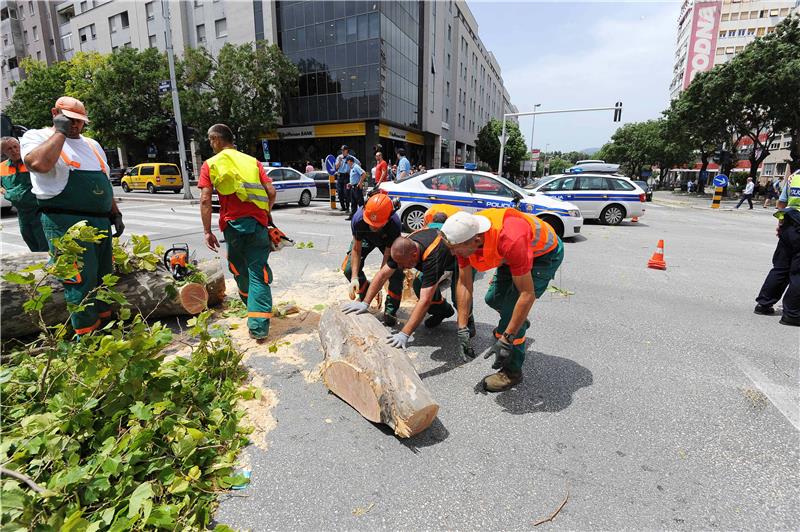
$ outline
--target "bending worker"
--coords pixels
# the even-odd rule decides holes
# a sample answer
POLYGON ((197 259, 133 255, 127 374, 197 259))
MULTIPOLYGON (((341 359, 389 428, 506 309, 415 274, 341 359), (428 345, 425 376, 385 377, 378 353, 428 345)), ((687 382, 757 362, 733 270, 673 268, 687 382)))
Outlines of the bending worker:
MULTIPOLYGON (((30 172, 32 191, 37 198, 44 232, 50 244, 50 254, 56 253, 51 241, 64 235, 74 224, 83 221, 109 236, 119 237, 124 229, 122 216, 113 197, 113 192, 108 176, 108 164, 103 149, 96 140, 80 135, 88 121, 85 105, 77 99, 65 96, 58 99, 51 110, 53 127, 27 131, 21 139, 21 151, 25 165, 30 172), (112 223, 116 231, 110 235, 112 223)), ((70 320, 77 335, 88 334, 101 326, 101 321, 111 317, 109 304, 88 296, 101 282, 104 275, 112 273, 112 238, 104 238, 98 243, 80 242, 85 249, 81 258, 82 265, 77 276, 63 281, 65 301, 74 305, 84 304, 83 310, 72 312, 70 320)))
POLYGON ((461 211, 449 217, 440 230, 450 250, 457 258, 459 269, 457 293, 459 351, 464 356, 474 356, 467 326, 473 294, 473 268, 483 272, 497 268, 485 298, 486 303, 501 315, 495 332, 496 342, 485 354, 485 358, 496 355, 492 368, 500 371, 487 377, 483 380, 486 391, 497 392, 509 389, 521 381, 526 342, 525 334, 530 325, 527 318, 535 299, 543 294, 563 260, 563 245, 553 229, 546 223, 534 217, 528 216, 512 208, 495 208, 481 211, 473 215, 461 211))
MULTIPOLYGON (((395 212, 391 198, 385 194, 376 194, 369 198, 363 208, 358 208, 351 222, 352 241, 342 266, 343 273, 350 283, 350 299, 355 299, 357 293, 360 301, 364 301, 365 296, 370 285, 363 271, 366 258, 375 248, 383 254, 382 269, 390 258, 390 249, 393 243, 401 235, 401 222, 395 212)), ((397 323, 396 315, 401 303, 403 284, 403 272, 397 269, 390 277, 383 320, 384 324, 391 327, 397 323)), ((381 289, 383 282, 375 284, 375 295, 381 289)))
POLYGON ((233 133, 229 127, 223 124, 215 124, 207 131, 208 140, 215 155, 202 164, 198 185, 201 190, 201 215, 207 247, 216 253, 220 245, 211 228, 212 206, 211 200, 213 188, 217 191, 220 203, 219 226, 224 235, 228 253, 228 266, 237 284, 241 300, 247 307, 247 324, 251 338, 262 341, 268 337, 272 308, 271 284, 273 276, 267 261, 272 247, 269 233, 270 213, 276 198, 276 192, 261 163, 254 158, 235 150, 233 133))
POLYGON ((31 189, 30 175, 21 158, 19 141, 13 137, 3 137, 0 145, 3 153, 8 159, 0 165, 0 178, 2 182, 2 192, 5 197, 17 210, 20 233, 29 250, 34 252, 43 251, 48 251, 49 245, 42 226, 36 198, 31 189))

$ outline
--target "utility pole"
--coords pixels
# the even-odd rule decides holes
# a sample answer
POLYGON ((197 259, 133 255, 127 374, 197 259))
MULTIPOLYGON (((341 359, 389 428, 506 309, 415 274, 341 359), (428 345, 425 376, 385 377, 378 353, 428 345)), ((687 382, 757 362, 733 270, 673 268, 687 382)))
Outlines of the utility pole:
POLYGON ((507 113, 503 114, 503 127, 500 139, 500 154, 498 166, 498 176, 502 176, 503 165, 504 147, 506 139, 506 121, 507 117, 532 116, 543 114, 555 114, 612 110, 614 111, 613 120, 618 123, 621 119, 622 108, 622 102, 618 102, 612 107, 583 108, 575 109, 566 109, 550 111, 538 111, 515 113, 507 113))
POLYGON ((162 9, 165 28, 165 37, 169 68, 173 110, 175 118, 176 128, 176 134, 178 142, 178 150, 184 186, 184 199, 193 199, 191 191, 186 160, 185 149, 185 142, 183 134, 183 128, 175 72, 174 54, 172 38, 169 0, 162 0, 162 9))
MULTIPOLYGON (((532 156, 534 147, 534 141, 535 123, 536 115, 533 115, 532 122, 532 128, 530 146, 531 160, 531 164, 529 168, 529 173, 528 177, 529 181, 532 177, 533 169, 534 160, 533 162, 532 156)), ((534 105, 534 111, 543 104, 539 103, 534 105)), ((539 165, 538 164, 538 159, 535 164, 539 165)))

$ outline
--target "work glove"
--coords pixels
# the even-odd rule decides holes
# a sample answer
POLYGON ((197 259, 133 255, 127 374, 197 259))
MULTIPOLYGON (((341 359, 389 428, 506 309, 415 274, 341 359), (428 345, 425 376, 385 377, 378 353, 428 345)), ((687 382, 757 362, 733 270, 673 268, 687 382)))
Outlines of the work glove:
POLYGON ((359 301, 355 301, 353 302, 347 303, 342 306, 342 311, 346 314, 364 314, 368 313, 369 304, 359 301))
POLYGON ((512 345, 501 340, 503 339, 498 339, 495 344, 484 352, 484 359, 486 359, 493 355, 496 356, 495 361, 492 365, 492 369, 502 369, 506 367, 511 360, 512 352, 512 345))
POLYGON ((359 292, 360 286, 360 282, 358 276, 353 276, 349 284, 349 296, 351 299, 355 299, 359 292))
POLYGON ((122 214, 118 212, 112 215, 111 219, 111 223, 114 225, 115 231, 112 235, 114 237, 118 237, 122 235, 124 230, 125 226, 122 219, 122 214))
POLYGON ((463 327, 458 329, 457 338, 458 336, 458 352, 461 358, 465 363, 475 358, 475 352, 471 345, 470 332, 468 327, 463 327))
POLYGON ((53 126, 56 131, 61 133, 65 135, 65 136, 69 136, 71 130, 72 124, 71 119, 63 114, 59 113, 53 117, 53 126))
POLYGON ((406 334, 401 331, 387 337, 387 344, 391 346, 396 348, 405 349, 409 341, 413 340, 413 337, 406 334))

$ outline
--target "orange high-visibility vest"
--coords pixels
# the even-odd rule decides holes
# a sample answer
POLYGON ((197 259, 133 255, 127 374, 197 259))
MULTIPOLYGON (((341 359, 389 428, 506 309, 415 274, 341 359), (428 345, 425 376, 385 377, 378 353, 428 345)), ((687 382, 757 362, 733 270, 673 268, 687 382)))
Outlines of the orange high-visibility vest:
POLYGON ((487 232, 483 233, 484 241, 482 249, 469 257, 471 265, 479 271, 486 271, 500 266, 504 259, 498 251, 499 235, 506 218, 511 217, 521 218, 530 224, 533 236, 531 243, 535 258, 544 255, 557 247, 559 240, 554 230, 550 225, 536 217, 529 216, 513 208, 493 208, 477 212, 475 215, 482 216, 489 219, 491 223, 491 227, 487 232))
POLYGON ((427 227, 433 220, 434 216, 439 213, 444 213, 448 217, 452 216, 452 215, 461 210, 460 208, 449 204, 434 204, 425 212, 424 217, 424 223, 427 227))

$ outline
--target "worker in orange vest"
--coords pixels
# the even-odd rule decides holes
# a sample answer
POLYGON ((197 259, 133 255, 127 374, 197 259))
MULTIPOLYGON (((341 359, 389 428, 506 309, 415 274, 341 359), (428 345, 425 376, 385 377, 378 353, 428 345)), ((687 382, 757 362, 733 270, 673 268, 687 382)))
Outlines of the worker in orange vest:
POLYGON ((2 152, 8 159, 0 164, 0 179, 2 183, 1 192, 17 211, 20 234, 30 251, 37 252, 50 250, 43 228, 36 198, 32 191, 30 173, 22 160, 19 141, 13 137, 3 137, 1 144, 2 152))
POLYGON ((459 352, 463 358, 474 358, 475 354, 471 346, 468 324, 473 296, 473 268, 479 271, 497 269, 485 297, 486 303, 501 315, 495 333, 496 343, 485 352, 485 357, 496 356, 492 368, 499 371, 486 377, 483 382, 486 391, 497 392, 507 390, 522 381, 522 368, 525 357, 526 333, 530 325, 528 315, 536 298, 544 293, 563 259, 563 244, 551 226, 535 217, 529 216, 512 208, 492 208, 473 214, 458 212, 447 218, 440 231, 450 250, 457 258, 459 269, 457 289, 458 330, 459 352))

